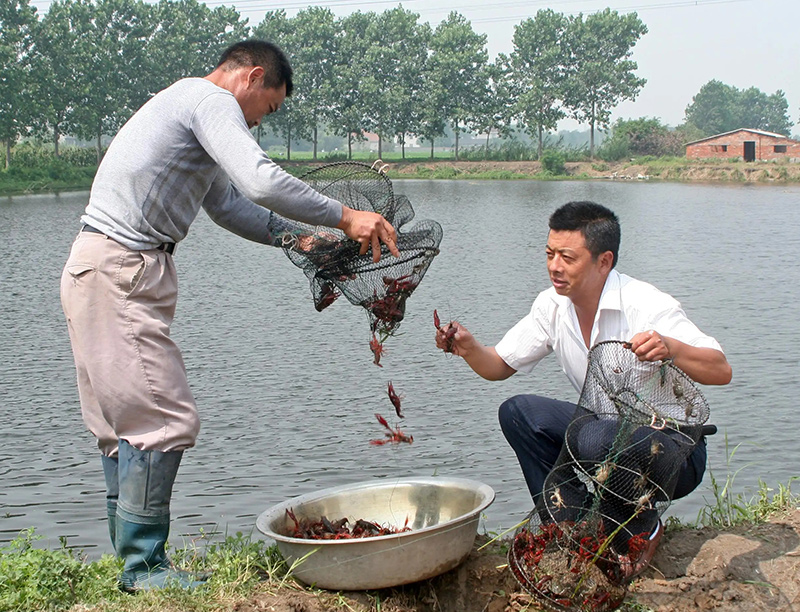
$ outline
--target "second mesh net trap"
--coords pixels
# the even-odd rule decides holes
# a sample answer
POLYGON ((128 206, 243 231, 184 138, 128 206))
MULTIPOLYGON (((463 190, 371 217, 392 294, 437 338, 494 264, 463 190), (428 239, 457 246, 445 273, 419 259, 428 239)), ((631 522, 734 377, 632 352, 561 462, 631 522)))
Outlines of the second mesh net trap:
POLYGON ((545 481, 543 491, 530 515, 516 531, 509 553, 509 566, 520 584, 536 599, 552 609, 597 611, 616 609, 625 597, 628 583, 642 568, 643 556, 655 531, 659 528, 659 517, 669 507, 681 467, 702 436, 702 427, 710 413, 705 399, 688 376, 670 362, 641 362, 624 342, 601 342, 590 351, 587 374, 574 418, 567 430, 559 458, 545 481))

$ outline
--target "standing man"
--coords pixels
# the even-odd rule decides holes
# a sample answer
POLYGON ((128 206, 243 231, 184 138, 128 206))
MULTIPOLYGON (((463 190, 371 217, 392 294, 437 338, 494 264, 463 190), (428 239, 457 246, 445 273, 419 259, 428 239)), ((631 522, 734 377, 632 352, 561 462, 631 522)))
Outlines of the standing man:
POLYGON ((215 70, 204 78, 184 78, 151 98, 119 131, 97 171, 80 230, 61 277, 61 296, 76 364, 82 415, 100 448, 107 489, 108 526, 115 551, 125 562, 119 585, 130 591, 174 585, 189 587, 200 583, 197 578, 172 568, 164 549, 169 534, 171 491, 184 450, 195 445, 200 423, 180 351, 169 336, 178 294, 173 252, 202 207, 217 224, 247 239, 278 247, 281 234, 293 229, 293 223, 280 215, 310 224, 336 227, 361 244, 362 255, 371 248, 375 262, 381 257, 381 241, 397 256, 395 229, 378 214, 353 210, 317 192, 285 172, 264 154, 249 131, 267 114, 277 111, 292 91, 292 69, 284 53, 272 43, 250 39, 225 49, 215 70))
MULTIPOLYGON (((444 327, 437 332, 436 346, 461 356, 474 371, 487 380, 505 380, 518 371, 530 372, 541 359, 553 352, 572 385, 580 393, 585 379, 589 349, 599 342, 613 340, 629 342, 632 350, 641 361, 658 361, 670 359, 694 381, 703 384, 724 385, 731 381, 732 371, 720 346, 715 339, 702 333, 688 318, 676 300, 652 286, 615 271, 621 235, 618 218, 611 210, 591 202, 570 202, 556 210, 550 218, 546 249, 547 267, 552 287, 538 294, 528 315, 513 327, 495 347, 480 344, 465 327, 457 323, 454 337, 447 340, 444 327)), ((575 412, 576 404, 534 395, 519 395, 506 400, 499 408, 499 420, 504 435, 516 454, 532 498, 538 502, 546 477, 558 458, 567 428, 575 412)), ((704 437, 681 467, 673 498, 686 496, 699 485, 705 470, 706 445, 704 437)), ((654 552, 662 531, 660 521, 653 532, 652 544, 637 568, 644 568, 654 552)))

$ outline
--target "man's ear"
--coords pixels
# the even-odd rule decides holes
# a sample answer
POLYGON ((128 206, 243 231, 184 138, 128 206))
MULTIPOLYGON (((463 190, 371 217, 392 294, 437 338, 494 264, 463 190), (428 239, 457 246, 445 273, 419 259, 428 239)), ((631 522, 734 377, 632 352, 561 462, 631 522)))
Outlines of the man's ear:
POLYGON ((263 67, 259 66, 251 67, 247 74, 248 82, 248 86, 255 84, 261 85, 263 82, 265 71, 263 67))
POLYGON ((605 273, 610 271, 613 267, 614 259, 614 254, 610 251, 604 251, 599 257, 601 267, 601 271, 605 273))

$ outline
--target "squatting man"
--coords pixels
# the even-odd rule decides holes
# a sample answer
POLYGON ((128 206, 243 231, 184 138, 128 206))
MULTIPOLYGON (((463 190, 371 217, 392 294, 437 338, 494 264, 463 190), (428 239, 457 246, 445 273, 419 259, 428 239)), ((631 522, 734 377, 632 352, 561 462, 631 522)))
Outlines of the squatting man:
MULTIPOLYGON (((485 379, 495 381, 507 379, 518 371, 531 372, 536 364, 552 352, 574 388, 580 393, 585 379, 589 349, 601 341, 614 340, 628 343, 640 361, 670 360, 698 384, 725 385, 731 381, 732 370, 718 342, 698 329, 688 318, 678 301, 649 284, 616 272, 621 232, 617 216, 608 208, 592 202, 570 202, 556 210, 549 219, 549 232, 545 249, 547 269, 552 286, 537 296, 529 313, 504 335, 496 346, 484 346, 461 324, 454 322, 457 331, 451 339, 445 336, 446 326, 436 333, 436 346, 461 356, 474 371, 485 379)), ((499 410, 500 427, 516 455, 534 503, 541 494, 545 480, 558 458, 567 428, 576 410, 576 404, 535 395, 518 395, 503 402, 499 410)), ((706 443, 704 437, 681 466, 673 498, 685 497, 698 486, 705 471, 706 443)), ((650 543, 639 563, 628 572, 633 576, 643 569, 652 557, 663 530, 659 520, 652 528, 650 543)))

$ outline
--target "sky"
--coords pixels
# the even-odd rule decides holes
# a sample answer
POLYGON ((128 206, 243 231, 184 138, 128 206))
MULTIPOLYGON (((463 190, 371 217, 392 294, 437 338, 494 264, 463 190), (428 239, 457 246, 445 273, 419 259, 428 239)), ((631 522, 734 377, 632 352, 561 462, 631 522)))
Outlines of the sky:
MULTIPOLYGON (((511 53, 514 26, 547 7, 563 14, 587 14, 610 8, 621 13, 636 12, 649 30, 634 47, 632 59, 638 63, 637 74, 648 81, 635 100, 622 103, 612 112, 612 121, 619 118, 655 117, 672 126, 682 123, 686 108, 703 85, 713 79, 741 89, 755 87, 770 95, 780 89, 786 94, 791 122, 800 122, 800 0, 407 0, 401 3, 389 0, 320 0, 313 5, 326 7, 340 17, 359 10, 381 12, 399 6, 419 14, 419 20, 435 27, 453 10, 470 20, 474 31, 487 35, 487 49, 492 60, 500 52, 511 53)), ((290 17, 311 4, 302 0, 206 0, 208 6, 233 5, 254 27, 261 21, 266 11, 284 8, 290 17)), ((50 0, 33 0, 32 4, 44 12, 50 0)), ((581 129, 576 122, 564 121, 559 127, 563 129, 581 129)), ((800 126, 796 125, 792 133, 800 133, 800 126)))

